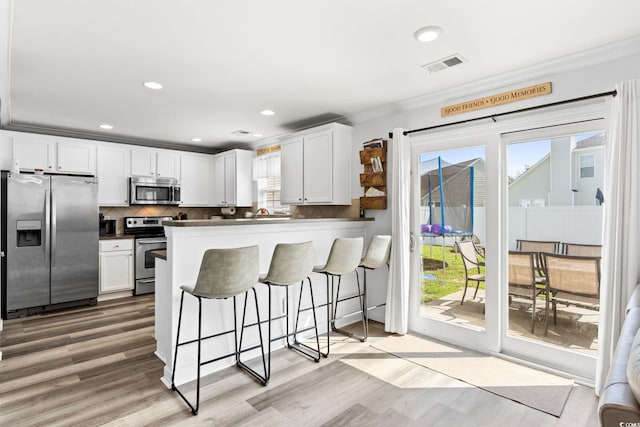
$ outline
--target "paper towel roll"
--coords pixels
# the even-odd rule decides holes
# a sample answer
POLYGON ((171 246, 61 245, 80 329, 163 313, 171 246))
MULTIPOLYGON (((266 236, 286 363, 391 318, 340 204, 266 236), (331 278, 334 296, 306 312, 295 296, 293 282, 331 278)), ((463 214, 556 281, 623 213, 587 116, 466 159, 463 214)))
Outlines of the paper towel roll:
POLYGON ((236 208, 234 207, 230 207, 226 208, 221 208, 221 213, 224 215, 235 215, 236 211, 236 208))

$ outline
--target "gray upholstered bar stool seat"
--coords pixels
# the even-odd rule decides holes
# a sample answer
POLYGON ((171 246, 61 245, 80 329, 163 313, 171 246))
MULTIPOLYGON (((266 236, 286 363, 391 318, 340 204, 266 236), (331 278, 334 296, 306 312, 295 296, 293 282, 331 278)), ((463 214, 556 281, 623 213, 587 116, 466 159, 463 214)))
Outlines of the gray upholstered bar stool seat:
MULTIPOLYGON (((333 303, 334 287, 334 279, 338 276, 338 285, 336 299, 338 301, 342 276, 354 272, 356 279, 359 294, 342 300, 359 297, 362 293, 360 287, 357 269, 361 259, 363 248, 363 237, 355 238, 336 238, 333 243, 325 266, 318 266, 313 269, 314 272, 324 274, 327 279, 327 346, 326 353, 322 353, 322 356, 327 357, 330 351, 330 330, 334 331, 350 337, 354 335, 335 326, 336 316, 336 311, 333 303)), ((364 307, 361 296, 360 306, 364 307)), ((364 326, 364 317, 363 319, 363 328, 364 326)))
POLYGON ((224 249, 209 249, 204 253, 195 286, 181 286, 182 289, 172 376, 172 390, 176 391, 191 409, 193 414, 197 415, 199 408, 200 386, 200 366, 229 357, 234 356, 238 366, 264 385, 268 382, 266 362, 256 292, 254 286, 258 281, 259 271, 259 250, 257 245, 249 247, 224 249), (255 304, 257 316, 257 323, 260 340, 260 345, 252 348, 260 347, 262 353, 262 362, 264 370, 263 376, 242 362, 240 358, 245 326, 245 319, 249 290, 253 290, 255 304), (202 299, 225 299, 233 298, 234 329, 229 330, 202 337, 202 299), (175 384, 175 375, 177 363, 178 350, 181 346, 197 343, 197 370, 196 401, 194 406, 175 384), (198 299, 198 338, 180 343, 180 337, 185 292, 198 299), (201 341, 222 336, 234 333, 234 350, 230 353, 205 361, 201 363, 201 341), (236 296, 245 295, 239 342, 236 307, 236 296))
MULTIPOLYGON (((283 338, 283 337, 272 339, 271 334, 271 322, 278 319, 285 318, 286 326, 286 336, 287 347, 318 362, 320 358, 320 349, 315 308, 315 304, 312 285, 310 277, 315 261, 315 249, 312 241, 302 243, 279 243, 275 248, 267 275, 260 278, 260 282, 267 284, 269 290, 269 356, 271 341, 283 338), (297 336, 300 332, 298 326, 300 312, 312 310, 317 348, 313 348, 297 340, 297 336), (285 315, 272 320, 271 313, 271 286, 280 286, 286 288, 286 307, 285 315), (301 285, 294 328, 292 333, 289 332, 289 288, 299 283, 301 285), (301 309, 305 278, 308 282, 311 301, 311 308, 301 309), (292 336, 293 341, 289 341, 292 336)), ((270 372, 270 355, 267 365, 267 372, 270 372)))
POLYGON ((383 303, 373 306, 368 306, 367 297, 367 278, 366 274, 367 270, 375 270, 385 265, 388 267, 391 251, 391 244, 392 240, 390 235, 376 235, 372 237, 365 256, 360 262, 358 267, 363 268, 363 294, 362 296, 364 301, 363 306, 364 307, 363 314, 365 318, 364 325, 364 335, 363 333, 364 342, 368 337, 368 312, 373 309, 387 305, 383 303))

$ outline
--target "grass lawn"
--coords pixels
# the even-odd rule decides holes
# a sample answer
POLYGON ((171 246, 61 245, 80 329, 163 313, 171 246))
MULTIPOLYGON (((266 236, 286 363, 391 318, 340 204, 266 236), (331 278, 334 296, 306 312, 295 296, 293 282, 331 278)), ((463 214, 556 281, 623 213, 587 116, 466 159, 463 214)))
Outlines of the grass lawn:
MULTIPOLYGON (((421 278, 421 303, 426 303, 440 298, 446 295, 460 291, 464 288, 465 280, 465 272, 462 260, 461 255, 455 253, 453 248, 445 246, 445 262, 446 268, 443 269, 442 256, 442 246, 436 245, 422 245, 423 274, 429 274, 435 276, 435 279, 421 278)), ((475 289, 475 282, 472 282, 472 285, 475 289)), ((484 288, 484 284, 480 284, 481 288, 484 288)))

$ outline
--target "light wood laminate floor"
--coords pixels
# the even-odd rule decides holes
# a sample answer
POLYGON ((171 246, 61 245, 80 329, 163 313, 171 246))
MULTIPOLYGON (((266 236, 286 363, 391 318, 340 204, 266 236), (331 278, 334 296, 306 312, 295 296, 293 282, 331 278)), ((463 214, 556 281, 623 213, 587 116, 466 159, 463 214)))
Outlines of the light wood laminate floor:
MULTIPOLYGON (((456 426, 598 426, 597 400, 591 388, 575 385, 560 419, 379 351, 365 344, 338 335, 332 338, 332 352, 329 358, 315 363, 289 350, 274 351, 272 358, 272 378, 268 387, 263 387, 235 367, 226 369, 205 378, 202 385, 200 414, 194 418, 183 401, 160 382, 163 364, 154 356, 154 304, 152 295, 101 302, 94 306, 5 321, 0 337, 3 359, 0 363, 0 426, 112 425, 116 426, 167 425, 266 426, 456 426)), ((380 324, 372 323, 370 342, 386 337, 380 324)))

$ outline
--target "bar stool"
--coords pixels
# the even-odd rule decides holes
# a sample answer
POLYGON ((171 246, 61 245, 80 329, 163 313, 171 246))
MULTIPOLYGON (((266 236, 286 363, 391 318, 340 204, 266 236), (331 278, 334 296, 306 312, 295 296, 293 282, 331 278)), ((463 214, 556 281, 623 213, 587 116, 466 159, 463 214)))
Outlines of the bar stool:
MULTIPOLYGON (((258 281, 259 272, 259 252, 258 245, 240 248, 222 249, 210 249, 204 252, 195 287, 181 286, 182 291, 172 374, 172 388, 188 405, 194 415, 198 415, 200 391, 200 366, 220 360, 234 355, 238 366, 264 385, 268 383, 267 369, 256 292, 254 286, 258 281), (253 290, 257 316, 257 324, 259 332, 263 366, 265 374, 261 375, 246 365, 240 360, 245 324, 245 319, 249 290, 253 290), (202 299, 225 299, 233 297, 234 329, 202 337, 202 299), (175 375, 177 363, 178 347, 197 342, 197 372, 196 401, 194 406, 178 388, 175 383, 175 375), (185 292, 198 299, 198 338, 180 343, 179 340, 181 328, 183 305, 185 292), (234 352, 206 361, 201 363, 201 341, 222 336, 230 333, 234 333, 234 352), (236 296, 244 293, 245 297, 240 338, 239 343, 237 335, 236 296)), ((244 350, 245 352, 258 346, 244 350)))
MULTIPOLYGON (((335 316, 336 312, 333 308, 334 282, 335 277, 338 277, 338 295, 342 276, 355 271, 358 290, 358 295, 344 299, 354 298, 361 294, 359 279, 356 269, 357 270, 361 257, 363 248, 363 237, 356 238, 336 238, 333 243, 325 266, 318 266, 313 269, 314 272, 324 274, 327 279, 327 348, 326 353, 320 353, 324 357, 328 357, 330 349, 330 330, 334 331, 350 337, 354 335, 346 331, 339 329, 335 326, 335 316)), ((361 299, 361 308, 363 303, 361 299)))
POLYGON ((271 335, 271 321, 286 317, 286 339, 288 348, 319 362, 320 358, 320 348, 313 290, 310 277, 315 261, 315 251, 313 242, 306 242, 302 243, 281 243, 276 245, 267 275, 258 280, 268 286, 269 292, 269 345, 267 368, 268 376, 270 375, 270 344, 272 340, 271 335), (301 311, 311 310, 313 314, 314 327, 306 330, 315 329, 317 348, 313 348, 297 340, 297 334, 304 331, 298 331, 298 324, 301 311), (286 291, 286 314, 275 319, 271 317, 271 286, 284 286, 286 291), (301 285, 296 317, 293 333, 289 333, 289 288, 297 283, 301 285), (302 310, 301 305, 305 278, 308 281, 312 307, 302 310), (289 340, 293 335, 293 343, 289 340))
MULTIPOLYGON (((364 301, 363 306, 367 309, 363 310, 363 316, 365 317, 364 326, 365 324, 363 339, 362 338, 363 343, 368 337, 368 312, 373 309, 387 305, 384 303, 369 307, 367 301, 367 287, 366 270, 375 270, 385 265, 389 266, 389 262, 391 251, 391 235, 376 235, 372 237, 365 255, 358 266, 363 269, 363 297, 364 301)), ((336 305, 336 310, 337 306, 337 300, 336 305)))

